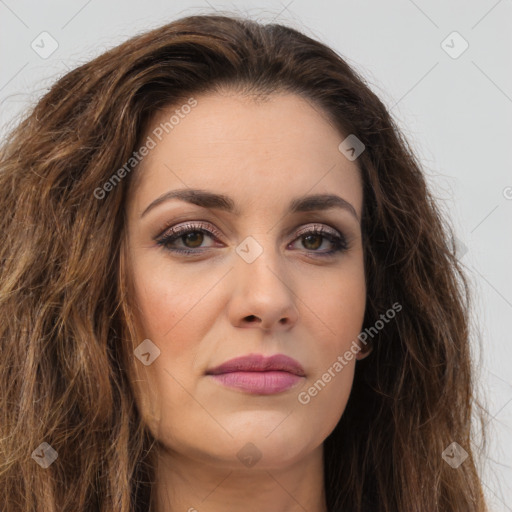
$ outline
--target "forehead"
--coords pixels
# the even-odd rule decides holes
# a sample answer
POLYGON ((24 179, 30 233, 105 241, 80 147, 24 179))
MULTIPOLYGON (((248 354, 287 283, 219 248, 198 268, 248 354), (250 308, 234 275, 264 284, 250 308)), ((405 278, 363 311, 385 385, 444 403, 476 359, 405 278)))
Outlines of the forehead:
POLYGON ((179 187, 201 188, 232 195, 243 204, 248 204, 257 199, 273 197, 277 200, 292 195, 302 195, 310 191, 316 193, 336 191, 348 195, 359 213, 362 206, 362 190, 358 165, 344 157, 337 147, 345 137, 331 124, 325 113, 310 101, 293 94, 272 94, 263 101, 233 93, 196 95, 194 108, 182 108, 187 102, 169 107, 157 113, 149 124, 144 140, 151 138, 155 145, 137 168, 137 184, 134 193, 137 211, 141 211, 148 202, 167 190, 179 187))

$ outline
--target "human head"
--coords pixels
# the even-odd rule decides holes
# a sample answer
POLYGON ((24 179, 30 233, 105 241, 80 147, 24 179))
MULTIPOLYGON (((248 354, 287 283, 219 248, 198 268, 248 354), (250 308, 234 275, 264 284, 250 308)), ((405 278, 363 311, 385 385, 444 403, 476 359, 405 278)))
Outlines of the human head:
MULTIPOLYGON (((351 394, 342 417, 324 444, 327 499, 330 506, 356 508, 364 492, 375 493, 389 510, 433 509, 440 500, 452 504, 453 510, 481 510, 481 501, 470 502, 469 494, 480 495, 472 459, 456 473, 448 474, 439 452, 454 436, 468 449, 471 385, 464 290, 458 279, 459 265, 450 250, 448 233, 425 185, 421 169, 382 102, 347 63, 331 49, 289 28, 218 16, 185 18, 133 39, 63 76, 37 106, 3 150, 1 183, 3 207, 14 214, 1 220, 10 240, 2 250, 9 251, 5 269, 6 317, 2 332, 11 337, 20 330, 15 318, 25 318, 18 342, 26 351, 12 348, 14 358, 36 353, 41 368, 51 369, 52 361, 58 361, 60 382, 46 382, 39 390, 23 387, 25 396, 40 400, 29 415, 32 428, 19 450, 32 445, 42 436, 38 418, 43 417, 44 433, 59 449, 61 480, 80 444, 71 433, 82 432, 81 442, 96 443, 96 452, 82 456, 81 469, 91 475, 101 456, 106 462, 103 494, 138 475, 148 440, 134 402, 125 369, 135 363, 129 342, 133 343, 133 310, 130 306, 121 257, 126 231, 126 201, 131 187, 137 186, 137 168, 99 198, 96 192, 144 141, 156 112, 192 96, 229 88, 242 92, 269 95, 279 92, 302 96, 321 111, 340 134, 355 134, 366 148, 357 158, 362 188, 361 230, 367 295, 362 330, 368 334, 396 302, 402 311, 371 339, 372 353, 358 365, 351 394), (73 397, 84 396, 71 415, 73 397), (51 338, 51 351, 43 354, 44 342, 51 338), (429 459, 428 474, 417 460, 429 459), (99 435, 109 428, 112 433, 107 441, 99 435), (444 485, 436 487, 440 474, 444 485)), ((78 477, 67 493, 71 501, 80 484, 78 477)), ((27 382, 37 383, 37 373, 33 366, 27 382)))

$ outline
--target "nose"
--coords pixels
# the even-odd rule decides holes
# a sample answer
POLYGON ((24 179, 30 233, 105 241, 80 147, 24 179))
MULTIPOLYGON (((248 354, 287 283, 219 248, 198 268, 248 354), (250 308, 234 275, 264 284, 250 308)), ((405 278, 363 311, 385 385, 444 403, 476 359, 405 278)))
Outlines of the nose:
POLYGON ((232 277, 235 281, 235 288, 229 304, 229 318, 233 326, 247 328, 253 327, 261 329, 267 332, 273 331, 290 330, 297 322, 300 315, 296 306, 297 297, 293 290, 293 284, 283 268, 282 262, 278 262, 278 257, 269 249, 265 249, 261 255, 250 264, 242 258, 237 257, 232 277))

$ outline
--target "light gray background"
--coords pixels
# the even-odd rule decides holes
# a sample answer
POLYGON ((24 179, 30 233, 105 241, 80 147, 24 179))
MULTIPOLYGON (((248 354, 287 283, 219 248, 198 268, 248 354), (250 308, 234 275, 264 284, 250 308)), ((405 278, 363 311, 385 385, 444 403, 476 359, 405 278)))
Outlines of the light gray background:
POLYGON ((467 269, 473 286, 475 301, 473 343, 480 373, 476 378, 489 412, 490 458, 483 464, 485 489, 492 511, 512 511, 512 347, 509 326, 512 316, 512 273, 509 268, 512 252, 512 172, 510 147, 512 140, 512 0, 457 1, 393 0, 386 2, 373 1, 295 0, 256 2, 183 1, 87 0, 50 1, 0 0, 0 129, 3 136, 26 107, 34 103, 56 79, 70 69, 134 35, 185 15, 217 11, 231 11, 246 13, 262 21, 275 21, 288 24, 330 45, 362 74, 391 111, 421 158, 430 184, 456 229, 458 254, 467 269), (58 49, 46 59, 41 58, 30 46, 33 41, 41 46, 40 33, 47 31, 58 43, 58 49), (455 59, 446 52, 459 52, 464 42, 449 34, 457 31, 470 47, 455 59))

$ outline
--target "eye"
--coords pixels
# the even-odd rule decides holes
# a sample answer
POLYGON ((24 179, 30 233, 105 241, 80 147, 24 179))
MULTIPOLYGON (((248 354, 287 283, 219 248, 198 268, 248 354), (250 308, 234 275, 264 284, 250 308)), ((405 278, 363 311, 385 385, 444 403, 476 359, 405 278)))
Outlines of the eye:
POLYGON ((215 246, 201 247, 205 238, 220 238, 220 233, 212 227, 208 230, 201 224, 188 223, 184 225, 172 227, 166 231, 163 235, 156 240, 157 244, 170 251, 183 254, 197 254, 201 252, 196 249, 207 249, 215 246), (176 247, 176 242, 181 242, 182 247, 176 247))
POLYGON ((336 230, 327 227, 323 225, 318 224, 301 229, 297 234, 297 241, 300 241, 303 248, 314 253, 315 256, 331 256, 337 253, 342 253, 348 249, 348 244, 346 238, 336 230), (328 246, 330 245, 331 249, 321 251, 319 250, 326 242, 328 246))

